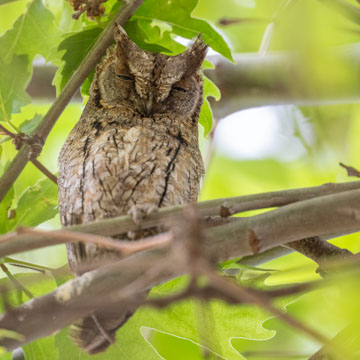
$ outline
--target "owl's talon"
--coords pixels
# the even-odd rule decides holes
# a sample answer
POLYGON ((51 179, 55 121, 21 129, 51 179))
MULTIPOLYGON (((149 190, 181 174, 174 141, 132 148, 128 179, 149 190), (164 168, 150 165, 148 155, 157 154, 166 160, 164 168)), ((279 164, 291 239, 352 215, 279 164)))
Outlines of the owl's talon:
POLYGON ((140 226, 142 222, 145 217, 157 212, 158 211, 158 207, 154 204, 148 203, 144 203, 146 204, 137 205, 133 205, 128 212, 128 215, 132 216, 133 220, 134 221, 136 225, 140 226))

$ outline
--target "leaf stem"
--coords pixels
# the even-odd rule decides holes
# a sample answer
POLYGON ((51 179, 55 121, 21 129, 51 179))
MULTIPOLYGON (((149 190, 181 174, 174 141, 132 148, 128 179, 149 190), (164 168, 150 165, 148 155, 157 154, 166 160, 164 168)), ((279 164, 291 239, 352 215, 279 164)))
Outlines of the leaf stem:
POLYGON ((30 299, 34 297, 32 293, 21 284, 11 273, 6 266, 2 263, 0 263, 0 267, 7 276, 17 290, 23 291, 30 299))

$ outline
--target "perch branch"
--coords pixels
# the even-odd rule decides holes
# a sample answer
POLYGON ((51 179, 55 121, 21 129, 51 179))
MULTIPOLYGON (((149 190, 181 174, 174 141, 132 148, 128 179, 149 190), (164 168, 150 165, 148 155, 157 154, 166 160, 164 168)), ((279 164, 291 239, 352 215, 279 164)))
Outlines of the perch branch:
MULTIPOLYGON (((51 106, 47 113, 31 135, 40 137, 44 143, 52 128, 70 100, 83 82, 98 62, 108 46, 113 42, 113 28, 116 22, 123 26, 126 22, 141 4, 143 0, 130 0, 128 1, 123 1, 123 5, 115 17, 102 33, 90 51, 76 70, 60 95, 51 106)), ((30 146, 25 144, 21 148, 9 167, 0 179, 0 203, 9 190, 11 186, 20 174, 29 160, 30 146)))
MULTIPOLYGON (((25 336, 25 341, 4 338, 0 340, 0 345, 10 350, 41 337, 46 336, 66 326, 78 318, 86 315, 103 305, 103 294, 107 293, 107 303, 129 301, 139 292, 187 272, 183 265, 184 261, 175 256, 170 257, 169 248, 142 251, 116 263, 106 265, 67 282, 52 292, 31 301, 31 307, 27 303, 3 314, 0 320, 0 328, 17 331, 25 336), (146 281, 138 281, 143 278, 144 272, 147 274, 146 281)), ((360 230, 359 216, 360 212, 360 190, 353 190, 319 197, 287 205, 265 213, 203 230, 201 248, 204 257, 208 262, 214 263, 236 257, 253 254, 288 242, 316 235, 325 236, 330 233, 348 233, 360 230)))
MULTIPOLYGON (((221 199, 206 201, 198 203, 198 209, 199 215, 204 217, 215 216, 229 216, 244 211, 282 206, 304 200, 360 188, 360 181, 335 184, 328 183, 320 186, 264 193, 221 199)), ((10 233, 0 237, 0 257, 6 256, 21 252, 58 244, 66 242, 65 239, 55 238, 51 236, 45 237, 41 237, 28 234, 18 234, 10 233)), ((106 219, 95 222, 68 227, 67 230, 105 236, 109 237, 130 231, 137 231, 139 226, 135 224, 130 216, 121 216, 116 218, 106 219)), ((158 225, 166 225, 177 221, 183 210, 184 206, 175 206, 161 209, 158 213, 150 215, 143 220, 142 227, 146 228, 158 225)), ((290 251, 280 250, 281 253, 290 251)), ((244 221, 242 217, 239 221, 244 221)), ((339 235, 339 231, 334 233, 339 235)), ((215 224, 219 223, 218 219, 215 224)))
POLYGON ((334 258, 340 258, 349 256, 353 255, 350 251, 346 249, 342 249, 320 238, 315 236, 309 238, 291 242, 287 243, 285 246, 294 250, 304 255, 313 260, 321 267, 334 258))

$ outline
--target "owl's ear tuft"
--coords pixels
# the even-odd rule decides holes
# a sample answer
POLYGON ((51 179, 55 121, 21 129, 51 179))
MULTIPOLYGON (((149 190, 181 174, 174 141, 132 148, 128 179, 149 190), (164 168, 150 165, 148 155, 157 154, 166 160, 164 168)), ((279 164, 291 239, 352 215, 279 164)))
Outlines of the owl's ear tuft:
POLYGON ((204 42, 201 37, 201 35, 198 35, 194 42, 184 53, 180 54, 180 57, 186 62, 187 66, 187 74, 197 72, 200 68, 204 59, 205 59, 208 47, 204 42))
POLYGON ((114 37, 116 44, 116 51, 119 57, 122 57, 128 60, 138 59, 140 63, 142 61, 146 61, 151 57, 147 51, 143 50, 136 45, 130 38, 125 31, 120 25, 116 25, 114 29, 114 37))
POLYGON ((114 28, 114 38, 116 42, 116 43, 120 43, 124 42, 131 41, 126 32, 121 25, 117 24, 116 25, 114 28))

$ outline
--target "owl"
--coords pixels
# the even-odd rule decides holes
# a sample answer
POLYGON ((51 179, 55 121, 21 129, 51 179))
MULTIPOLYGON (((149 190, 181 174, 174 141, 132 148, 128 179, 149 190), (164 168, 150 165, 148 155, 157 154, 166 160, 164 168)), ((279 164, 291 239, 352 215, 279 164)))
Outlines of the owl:
MULTIPOLYGON (((129 214, 137 221, 158 208, 196 201, 204 169, 198 142, 198 121, 202 100, 203 83, 199 70, 206 54, 207 47, 199 38, 183 53, 173 56, 144 51, 131 41, 123 29, 119 26, 114 30, 115 46, 110 47, 96 70, 90 91, 90 97, 79 121, 70 134, 61 150, 59 158, 59 203, 62 226, 66 226, 129 214)), ((70 326, 70 336, 76 344, 91 354, 104 351, 114 339, 116 331, 135 311, 137 307, 119 308, 104 308, 70 326)), ((78 276, 85 272, 83 264, 89 265, 103 259, 116 259, 119 255, 114 251, 106 250, 91 244, 67 243, 68 262, 73 273, 78 276)), ((160 230, 152 229, 148 233, 120 234, 115 238, 136 240, 160 230)))

